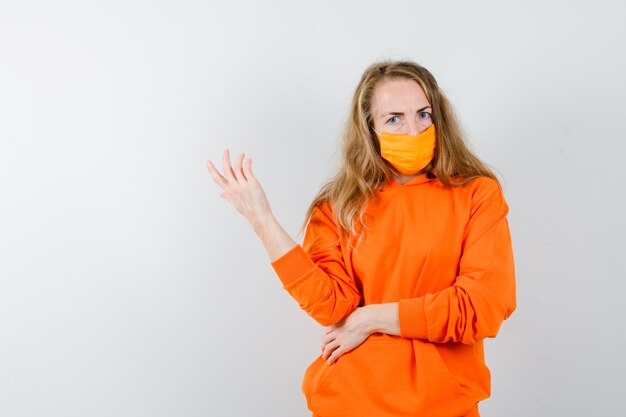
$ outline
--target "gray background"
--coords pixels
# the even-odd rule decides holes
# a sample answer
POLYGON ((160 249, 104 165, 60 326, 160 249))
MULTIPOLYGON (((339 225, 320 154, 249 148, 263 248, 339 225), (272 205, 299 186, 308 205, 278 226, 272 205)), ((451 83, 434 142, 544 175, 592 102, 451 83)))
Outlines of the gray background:
POLYGON ((497 338, 485 341, 487 362, 492 372, 492 397, 480 404, 482 416, 616 416, 626 392, 624 274, 624 197, 626 32, 623 7, 619 1, 485 2, 346 2, 66 1, 48 2, 2 1, 0 15, 0 416, 309 416, 300 385, 305 368, 319 354, 322 328, 304 313, 282 288, 259 239, 210 178, 204 161, 218 162, 224 148, 247 153, 281 224, 295 237, 309 202, 337 167, 340 135, 352 93, 365 66, 380 58, 410 58, 431 70, 457 110, 472 147, 503 179, 516 258, 519 309, 503 325, 497 338))

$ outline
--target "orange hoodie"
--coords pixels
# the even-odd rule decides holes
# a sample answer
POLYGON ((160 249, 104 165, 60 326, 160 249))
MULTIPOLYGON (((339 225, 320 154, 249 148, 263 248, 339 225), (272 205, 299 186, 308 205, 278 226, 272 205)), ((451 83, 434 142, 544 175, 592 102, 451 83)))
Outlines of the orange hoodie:
POLYGON ((302 391, 314 416, 333 417, 380 417, 421 416, 446 417, 479 416, 478 402, 491 396, 490 372, 484 361, 483 338, 496 336, 502 323, 517 308, 513 252, 507 216, 508 207, 498 183, 487 177, 476 178, 461 187, 446 187, 429 172, 413 178, 403 185, 393 180, 379 191, 365 211, 365 223, 371 227, 355 251, 350 250, 345 240, 338 237, 338 224, 327 201, 317 205, 307 226, 302 246, 297 245, 271 263, 283 286, 307 314, 325 327, 337 323, 359 306, 381 303, 399 302, 400 336, 374 332, 360 345, 343 355, 331 366, 319 356, 306 368, 302 384, 302 391))

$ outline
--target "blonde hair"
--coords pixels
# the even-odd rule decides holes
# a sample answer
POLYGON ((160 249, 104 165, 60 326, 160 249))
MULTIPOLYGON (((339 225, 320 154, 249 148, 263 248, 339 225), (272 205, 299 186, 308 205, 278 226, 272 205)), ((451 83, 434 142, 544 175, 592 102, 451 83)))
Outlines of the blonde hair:
POLYGON ((387 60, 373 63, 364 72, 354 92, 351 104, 349 117, 344 129, 342 145, 342 166, 330 181, 323 185, 308 208, 299 233, 304 232, 316 205, 327 201, 340 227, 340 238, 362 236, 356 229, 354 219, 358 218, 360 225, 365 228, 363 216, 365 209, 378 190, 388 184, 397 172, 394 167, 381 157, 378 139, 373 129, 372 102, 375 88, 379 82, 398 78, 416 81, 423 90, 432 108, 432 121, 435 126, 437 139, 434 158, 425 169, 434 169, 439 181, 447 187, 460 186, 480 176, 490 177, 500 183, 490 168, 469 150, 464 140, 462 130, 450 103, 441 90, 432 74, 425 68, 412 61, 398 61, 387 60), (455 177, 460 177, 459 181, 451 181, 455 177))

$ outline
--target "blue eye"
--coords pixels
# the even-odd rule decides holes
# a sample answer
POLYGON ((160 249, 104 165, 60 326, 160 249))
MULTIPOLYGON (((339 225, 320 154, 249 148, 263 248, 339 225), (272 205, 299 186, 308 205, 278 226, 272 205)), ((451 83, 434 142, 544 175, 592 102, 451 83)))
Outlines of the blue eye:
MULTIPOLYGON (((397 116, 395 116, 391 117, 390 120, 389 118, 387 122, 388 124, 391 120, 396 119, 397 119, 397 116)), ((391 123, 394 124, 396 123, 391 123)))
POLYGON ((420 120, 421 119, 425 119, 430 118, 431 114, 429 112, 423 111, 419 113, 420 120))

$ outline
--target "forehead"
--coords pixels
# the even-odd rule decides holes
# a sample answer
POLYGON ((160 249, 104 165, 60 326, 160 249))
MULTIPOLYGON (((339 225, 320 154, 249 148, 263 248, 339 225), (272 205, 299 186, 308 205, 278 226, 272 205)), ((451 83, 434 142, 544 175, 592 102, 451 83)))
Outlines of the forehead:
POLYGON ((379 116, 386 112, 396 112, 415 111, 430 104, 423 90, 416 81, 407 79, 392 79, 381 81, 375 86, 372 105, 376 116, 379 116))

